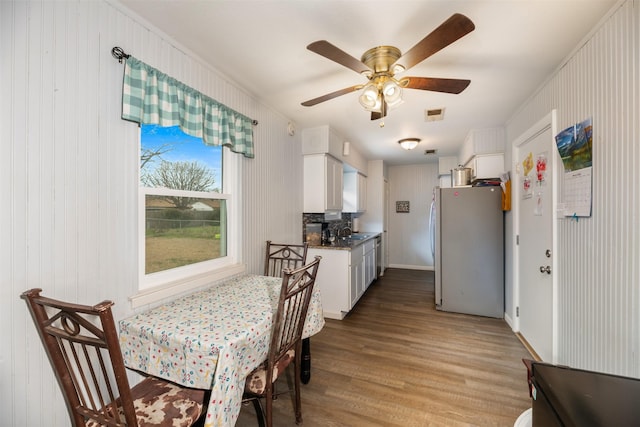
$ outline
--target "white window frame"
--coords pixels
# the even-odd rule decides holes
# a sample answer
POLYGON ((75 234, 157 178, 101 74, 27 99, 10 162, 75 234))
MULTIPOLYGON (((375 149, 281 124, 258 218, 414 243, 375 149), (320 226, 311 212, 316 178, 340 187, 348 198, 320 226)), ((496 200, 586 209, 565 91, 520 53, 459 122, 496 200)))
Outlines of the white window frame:
POLYGON ((240 260, 240 252, 242 212, 241 205, 242 196, 241 191, 242 164, 241 155, 232 152, 225 146, 222 150, 223 160, 223 193, 206 193, 167 189, 152 189, 139 186, 138 209, 138 231, 137 235, 138 253, 138 293, 130 298, 131 306, 135 308, 175 296, 245 272, 245 266, 240 260), (146 209, 145 202, 147 194, 160 195, 184 195, 193 197, 221 199, 226 200, 227 236, 227 255, 216 259, 149 274, 145 274, 145 237, 146 209))

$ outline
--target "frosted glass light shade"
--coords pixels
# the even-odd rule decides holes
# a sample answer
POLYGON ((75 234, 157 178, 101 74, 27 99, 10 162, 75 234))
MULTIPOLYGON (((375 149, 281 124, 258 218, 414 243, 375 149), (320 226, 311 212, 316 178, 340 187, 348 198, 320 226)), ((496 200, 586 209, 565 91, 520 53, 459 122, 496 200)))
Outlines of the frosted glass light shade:
POLYGON ((375 84, 369 83, 364 87, 362 92, 359 98, 359 101, 364 108, 370 111, 379 111, 381 104, 381 97, 379 92, 375 84))
POLYGON ((401 103, 402 103, 402 88, 393 80, 389 80, 384 83, 382 91, 383 91, 385 101, 389 107, 393 107, 401 103))
POLYGON ((406 138, 398 141, 398 142, 403 149, 407 150, 411 150, 415 148, 421 140, 418 138, 406 138))

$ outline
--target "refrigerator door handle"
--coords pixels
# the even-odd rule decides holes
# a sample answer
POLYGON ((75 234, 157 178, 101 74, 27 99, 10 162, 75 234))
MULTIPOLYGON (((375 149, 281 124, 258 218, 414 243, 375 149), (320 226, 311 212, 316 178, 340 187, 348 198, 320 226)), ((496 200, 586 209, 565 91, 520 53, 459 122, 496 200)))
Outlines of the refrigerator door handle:
POLYGON ((432 200, 430 208, 429 222, 430 242, 430 246, 432 257, 435 264, 435 200, 432 200))
POLYGON ((430 217, 431 247, 433 256, 434 270, 434 292, 436 309, 440 307, 442 303, 441 252, 441 247, 440 222, 442 221, 440 208, 441 210, 441 188, 435 187, 433 194, 433 198, 431 206, 430 217))

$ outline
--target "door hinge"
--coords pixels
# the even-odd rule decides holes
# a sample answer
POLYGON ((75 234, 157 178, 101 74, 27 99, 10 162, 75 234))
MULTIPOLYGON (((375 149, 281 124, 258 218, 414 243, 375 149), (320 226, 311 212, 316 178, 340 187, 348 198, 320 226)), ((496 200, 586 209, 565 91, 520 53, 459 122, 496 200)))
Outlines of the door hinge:
POLYGON ((519 317, 519 307, 520 306, 516 307, 516 317, 519 317))
POLYGON ((519 235, 516 235, 516 245, 519 245, 519 235))

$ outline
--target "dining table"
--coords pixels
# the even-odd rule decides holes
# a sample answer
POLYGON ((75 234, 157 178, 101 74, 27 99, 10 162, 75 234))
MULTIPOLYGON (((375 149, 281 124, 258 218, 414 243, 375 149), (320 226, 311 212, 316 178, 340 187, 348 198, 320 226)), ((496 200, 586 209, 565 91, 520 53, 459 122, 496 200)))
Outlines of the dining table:
MULTIPOLYGON (((186 387, 210 390, 210 396, 204 426, 234 426, 241 409, 242 399, 246 377, 267 358, 273 321, 277 307, 283 278, 246 274, 216 283, 201 290, 177 298, 119 321, 119 339, 125 364, 129 369, 168 380, 186 387)), ((306 338, 319 332, 325 324, 322 309, 319 287, 314 287, 302 336, 306 338)))

